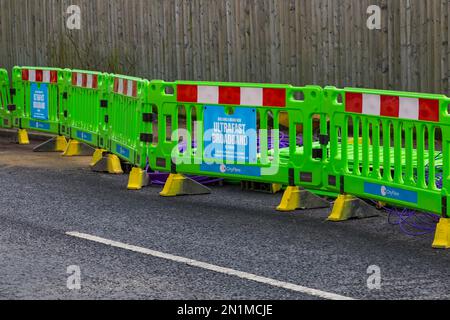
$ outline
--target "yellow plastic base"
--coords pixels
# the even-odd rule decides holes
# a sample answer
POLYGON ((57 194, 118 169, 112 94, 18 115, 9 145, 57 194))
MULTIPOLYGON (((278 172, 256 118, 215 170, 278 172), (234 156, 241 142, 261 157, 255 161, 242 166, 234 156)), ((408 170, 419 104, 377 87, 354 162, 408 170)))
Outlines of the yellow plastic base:
POLYGON ((363 219, 375 217, 379 216, 379 211, 373 206, 358 198, 351 195, 340 195, 336 200, 333 207, 331 215, 328 217, 328 221, 337 222, 346 221, 352 219, 363 219))
POLYGON ((121 162, 119 158, 116 155, 108 153, 104 150, 98 148, 94 153, 93 158, 91 164, 91 169, 95 172, 107 173, 114 174, 122 174, 124 173, 122 169, 121 162))
POLYGON ((199 183, 189 178, 187 178, 180 174, 170 174, 162 191, 160 195, 164 197, 171 197, 189 195, 201 195, 210 194, 211 190, 199 183))
POLYGON ((289 186, 284 193, 280 204, 277 208, 277 211, 285 212, 289 212, 297 210, 299 206, 300 202, 300 192, 301 192, 299 187, 291 186, 289 186))
POLYGON ((141 168, 133 167, 133 168, 129 176, 128 186, 128 190, 141 190, 146 184, 146 178, 147 172, 141 168))
POLYGON ((63 156, 67 157, 78 156, 90 156, 94 153, 94 149, 91 147, 85 144, 75 140, 69 140, 69 141, 65 150, 63 154, 63 156))
POLYGON ((181 188, 182 190, 182 185, 185 179, 186 179, 183 175, 179 174, 170 174, 167 180, 162 192, 160 194, 161 196, 166 197, 174 197, 180 194, 181 188))
POLYGON ((103 156, 107 151, 103 149, 96 149, 92 157, 92 158, 90 166, 92 167, 96 165, 99 161, 103 159, 103 156))
POLYGON ((112 154, 108 154, 107 157, 107 169, 108 173, 113 174, 122 174, 124 173, 122 169, 120 160, 117 156, 112 154))
POLYGON ((18 132, 18 143, 21 145, 26 145, 30 144, 28 134, 26 130, 24 129, 19 129, 18 132))
POLYGON ((284 193, 280 204, 277 208, 278 211, 283 212, 289 212, 297 210, 317 209, 326 208, 330 208, 330 203, 324 199, 317 195, 316 195, 309 191, 296 186, 289 186, 284 193))
POLYGON ((333 207, 331 215, 328 217, 328 221, 339 222, 348 220, 348 206, 357 199, 353 196, 349 195, 340 195, 336 200, 333 207))
POLYGON ((68 144, 67 144, 66 148, 63 153, 63 156, 69 157, 73 156, 77 156, 81 154, 81 143, 75 140, 69 140, 68 144))
POLYGON ((450 247, 450 219, 446 218, 441 218, 436 230, 435 237, 433 244, 433 248, 442 249, 449 249, 450 247))
POLYGON ((66 150, 67 146, 67 141, 65 137, 63 136, 56 136, 35 147, 33 150, 35 152, 40 152, 44 153, 49 152, 63 152, 66 150))
POLYGON ((58 152, 63 152, 66 150, 68 143, 65 137, 63 136, 57 136, 55 142, 55 151, 58 152))
POLYGON ((272 190, 273 194, 275 194, 281 191, 283 186, 280 184, 272 184, 272 190))

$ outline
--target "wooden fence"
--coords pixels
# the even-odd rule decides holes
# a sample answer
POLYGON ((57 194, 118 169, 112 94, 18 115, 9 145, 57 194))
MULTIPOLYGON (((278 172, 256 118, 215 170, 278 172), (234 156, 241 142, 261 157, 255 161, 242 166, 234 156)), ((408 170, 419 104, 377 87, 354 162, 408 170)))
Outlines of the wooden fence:
POLYGON ((78 68, 130 74, 152 79, 262 82, 350 86, 443 93, 447 94, 449 87, 449 27, 450 0, 0 0, 0 66, 10 69, 14 65, 33 65, 78 68), (382 9, 381 30, 369 30, 366 25, 368 5, 379 5, 382 9), (70 30, 66 27, 67 9, 71 5, 79 5, 81 9, 81 30, 70 30))

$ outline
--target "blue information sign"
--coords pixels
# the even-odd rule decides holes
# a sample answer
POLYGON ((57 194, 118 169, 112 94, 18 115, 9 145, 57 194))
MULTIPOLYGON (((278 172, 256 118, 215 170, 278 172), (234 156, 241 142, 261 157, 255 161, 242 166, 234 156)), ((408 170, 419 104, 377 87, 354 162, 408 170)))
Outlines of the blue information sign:
POLYGON ((48 84, 43 84, 31 83, 31 118, 38 120, 49 120, 49 113, 48 92, 48 84))
POLYGON ((232 115, 227 113, 225 107, 221 106, 206 106, 204 111, 204 145, 205 151, 204 158, 216 163, 223 163, 227 161, 226 163, 257 164, 257 116, 256 109, 252 108, 234 108, 232 115))

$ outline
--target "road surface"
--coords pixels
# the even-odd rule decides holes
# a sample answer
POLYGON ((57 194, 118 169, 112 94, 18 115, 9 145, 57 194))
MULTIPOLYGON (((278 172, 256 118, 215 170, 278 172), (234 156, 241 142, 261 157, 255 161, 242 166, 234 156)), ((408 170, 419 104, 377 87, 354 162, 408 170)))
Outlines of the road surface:
POLYGON ((397 227, 389 225, 385 215, 372 219, 335 223, 325 222, 330 210, 315 210, 285 214, 274 211, 282 196, 240 191, 238 186, 214 187, 211 195, 190 197, 162 198, 158 195, 162 187, 149 187, 137 192, 126 190, 127 177, 94 173, 89 170, 87 157, 63 158, 58 154, 39 154, 31 152, 35 141, 29 146, 19 146, 0 136, 0 299, 329 299, 342 298, 365 299, 450 299, 450 251, 431 250, 432 235, 413 238, 403 235, 397 227), (381 290, 370 290, 367 285, 369 266, 379 266, 381 274, 381 290), (67 287, 69 266, 79 267, 81 290, 71 290, 67 287))

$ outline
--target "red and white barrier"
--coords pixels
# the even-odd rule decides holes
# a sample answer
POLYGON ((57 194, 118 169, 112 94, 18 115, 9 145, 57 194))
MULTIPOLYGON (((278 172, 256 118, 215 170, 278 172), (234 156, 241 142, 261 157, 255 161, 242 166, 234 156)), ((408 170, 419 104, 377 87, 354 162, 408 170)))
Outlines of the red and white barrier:
POLYGON ((119 78, 114 78, 114 93, 130 97, 132 97, 136 98, 137 96, 137 83, 136 81, 119 78))
POLYGON ((56 71, 47 70, 27 69, 22 69, 22 80, 25 81, 41 83, 50 83, 54 84, 58 82, 58 72, 56 71))
POLYGON ((346 92, 345 104, 346 112, 358 113, 366 115, 390 117, 404 119, 424 121, 439 122, 439 101, 431 99, 412 98, 393 96, 357 93, 346 92))
POLYGON ((219 86, 186 85, 185 85, 177 85, 177 98, 178 102, 198 103, 207 104, 223 104, 262 107, 286 107, 286 89, 270 88, 231 87, 219 86))
POLYGON ((72 74, 72 85, 77 87, 84 88, 93 89, 97 89, 98 87, 98 77, 97 75, 82 73, 75 72, 73 73, 72 74))

